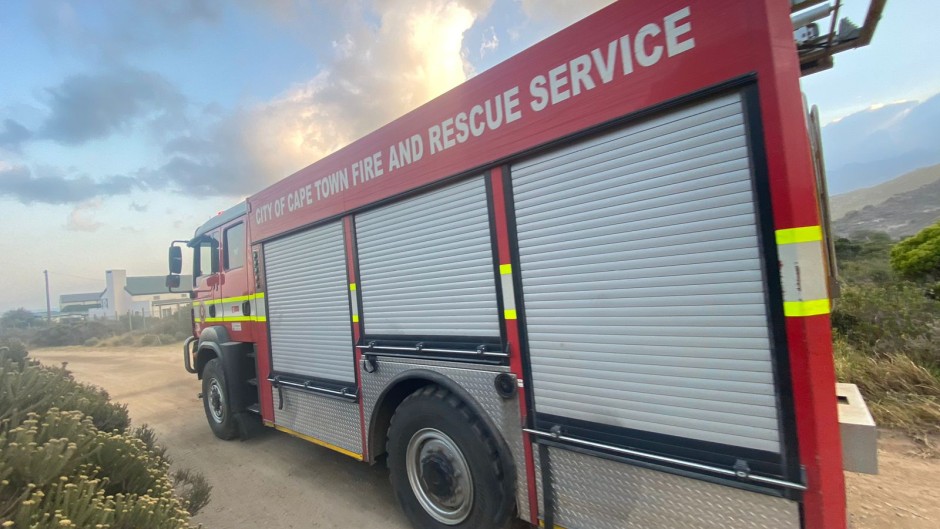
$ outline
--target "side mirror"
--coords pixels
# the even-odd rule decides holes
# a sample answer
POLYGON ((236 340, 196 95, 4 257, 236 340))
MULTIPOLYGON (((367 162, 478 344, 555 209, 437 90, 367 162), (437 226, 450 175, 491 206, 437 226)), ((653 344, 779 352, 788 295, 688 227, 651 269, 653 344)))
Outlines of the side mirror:
MULTIPOLYGON (((182 251, 180 247, 174 245, 170 245, 168 257, 169 265, 169 271, 171 275, 177 275, 181 273, 182 269, 182 251)), ((177 283, 179 282, 177 278, 177 283)))
POLYGON ((166 277, 166 287, 171 291, 176 288, 179 288, 181 280, 181 276, 179 275, 171 274, 166 277))

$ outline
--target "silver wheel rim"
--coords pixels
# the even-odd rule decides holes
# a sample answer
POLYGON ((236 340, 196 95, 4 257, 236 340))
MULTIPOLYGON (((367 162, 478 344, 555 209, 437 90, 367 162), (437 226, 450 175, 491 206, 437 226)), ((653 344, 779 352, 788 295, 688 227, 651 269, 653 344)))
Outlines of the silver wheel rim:
POLYGON ((217 423, 222 423, 224 419, 224 410, 225 402, 222 389, 217 379, 211 379, 210 381, 208 395, 208 407, 213 420, 217 423))
POLYGON ((415 433, 408 444, 406 455, 406 468, 410 485, 415 496, 422 507, 430 516, 439 522, 448 525, 456 525, 467 519, 473 504, 474 494, 472 476, 465 458, 461 451, 450 437, 436 429, 426 428, 415 433))

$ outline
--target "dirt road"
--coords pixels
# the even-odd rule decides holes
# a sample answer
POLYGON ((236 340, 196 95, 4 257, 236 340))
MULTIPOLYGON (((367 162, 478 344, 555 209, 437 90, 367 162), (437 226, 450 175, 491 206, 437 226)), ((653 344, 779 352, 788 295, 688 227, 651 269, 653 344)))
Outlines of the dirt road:
MULTIPOLYGON (((183 370, 180 346, 129 349, 76 347, 36 350, 31 355, 52 366, 65 362, 78 380, 103 386, 115 400, 127 404, 135 424, 146 423, 154 427, 177 467, 190 467, 204 473, 214 487, 211 503, 195 519, 208 529, 223 529, 249 527, 310 528, 410 529, 393 498, 384 465, 371 467, 342 455, 272 430, 248 441, 221 442, 212 435, 206 423, 201 401, 196 399, 201 384, 183 370)), ((851 526, 856 529, 931 529, 940 526, 940 505, 936 500, 940 485, 940 459, 924 457, 919 448, 901 435, 888 432, 882 434, 879 453, 881 475, 875 476, 847 474, 851 526)))
POLYGON ((155 429, 176 466, 192 468, 203 472, 213 486, 212 502, 194 519, 208 529, 267 527, 307 529, 312 528, 410 529, 394 500, 384 465, 369 466, 332 451, 272 430, 249 440, 225 442, 214 437, 207 425, 201 401, 197 399, 201 383, 183 370, 181 346, 126 349, 69 347, 31 351, 30 355, 51 366, 65 361, 77 380, 99 385, 107 390, 115 401, 127 403, 134 424, 147 423, 155 429))

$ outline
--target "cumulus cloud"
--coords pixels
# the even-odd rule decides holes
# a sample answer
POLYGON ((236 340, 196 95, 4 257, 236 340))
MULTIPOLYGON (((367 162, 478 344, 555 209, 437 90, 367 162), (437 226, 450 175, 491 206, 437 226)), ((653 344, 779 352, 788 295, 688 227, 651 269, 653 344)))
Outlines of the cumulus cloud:
POLYGON ((169 116, 180 121, 185 105, 185 99, 171 83, 158 74, 124 66, 115 66, 92 74, 78 74, 69 77, 56 86, 46 90, 50 114, 37 132, 37 137, 47 138, 64 144, 75 145, 105 137, 128 128, 140 118, 165 119, 169 116))
POLYGON ((335 42, 333 59, 310 81, 296 86, 269 102, 242 108, 222 118, 209 131, 177 137, 165 145, 170 160, 147 176, 148 184, 193 192, 238 195, 249 194, 302 168, 466 80, 472 72, 463 38, 464 33, 491 8, 492 0, 466 0, 397 2, 377 0, 368 14, 358 2, 348 5, 345 12, 347 32, 335 42))
POLYGON ((147 204, 140 204, 136 202, 131 202, 129 205, 129 209, 136 212, 144 212, 148 211, 149 207, 147 204))
POLYGON ((94 232, 102 227, 103 223, 96 221, 94 215, 102 207, 102 201, 99 199, 93 199, 76 205, 67 217, 65 228, 71 231, 94 232))
POLYGON ((100 196, 126 194, 141 188, 141 184, 135 177, 121 176, 112 176, 97 180, 85 175, 77 176, 67 176, 55 168, 42 167, 35 173, 26 166, 0 165, 0 196, 7 196, 23 203, 70 204, 81 202, 100 196))

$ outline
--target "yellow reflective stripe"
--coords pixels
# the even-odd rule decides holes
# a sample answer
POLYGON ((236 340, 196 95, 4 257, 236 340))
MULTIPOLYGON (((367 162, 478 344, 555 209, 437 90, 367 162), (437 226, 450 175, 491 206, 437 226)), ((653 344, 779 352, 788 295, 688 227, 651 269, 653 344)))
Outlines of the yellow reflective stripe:
POLYGON ((503 275, 507 275, 512 273, 512 269, 511 264, 502 264, 499 266, 500 274, 503 275))
POLYGON ((359 461, 362 461, 362 455, 342 448, 327 442, 302 434, 279 425, 275 425, 274 428, 288 434, 335 451, 353 458, 359 461))
POLYGON ((504 311, 504 316, 506 320, 515 320, 517 319, 516 310, 508 309, 504 311))
POLYGON ((359 322, 359 318, 358 314, 353 314, 352 317, 352 322, 357 323, 359 322))
POLYGON ((819 300, 801 301, 784 301, 784 312, 786 317, 803 317, 826 314, 830 313, 831 304, 829 299, 817 299, 819 300))
POLYGON ((807 226, 804 227, 776 230, 776 243, 779 245, 794 244, 799 243, 823 241, 823 234, 821 226, 807 226))
POLYGON ((249 301, 257 299, 263 299, 266 293, 262 293, 218 299, 199 301, 195 301, 192 303, 194 306, 202 304, 205 305, 240 302, 243 301, 249 301))
POLYGON ((250 321, 259 322, 266 322, 266 316, 238 316, 236 317, 208 317, 204 319, 194 318, 194 321, 198 323, 232 322, 250 321))
POLYGON ((357 289, 357 284, 355 283, 350 283, 349 288, 352 291, 356 291, 357 289))

